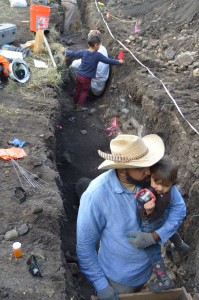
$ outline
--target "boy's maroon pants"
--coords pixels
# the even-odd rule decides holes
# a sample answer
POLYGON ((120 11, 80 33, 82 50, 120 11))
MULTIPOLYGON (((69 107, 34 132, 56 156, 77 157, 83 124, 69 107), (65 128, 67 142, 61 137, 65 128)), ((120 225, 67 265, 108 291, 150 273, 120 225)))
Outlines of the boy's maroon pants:
POLYGON ((92 78, 85 77, 78 74, 77 73, 76 80, 76 85, 74 93, 74 102, 76 105, 83 106, 86 99, 87 98, 92 78))

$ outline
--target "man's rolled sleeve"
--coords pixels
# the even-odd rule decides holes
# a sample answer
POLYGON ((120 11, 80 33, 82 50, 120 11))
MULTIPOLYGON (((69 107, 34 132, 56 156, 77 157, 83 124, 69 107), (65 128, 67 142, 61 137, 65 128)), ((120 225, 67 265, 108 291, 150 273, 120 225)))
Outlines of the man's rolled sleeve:
POLYGON ((186 215, 186 206, 184 201, 181 195, 176 186, 171 187, 171 198, 169 206, 169 212, 164 224, 160 229, 156 230, 157 234, 160 236, 161 242, 166 242, 177 230, 181 224, 183 220, 186 215))

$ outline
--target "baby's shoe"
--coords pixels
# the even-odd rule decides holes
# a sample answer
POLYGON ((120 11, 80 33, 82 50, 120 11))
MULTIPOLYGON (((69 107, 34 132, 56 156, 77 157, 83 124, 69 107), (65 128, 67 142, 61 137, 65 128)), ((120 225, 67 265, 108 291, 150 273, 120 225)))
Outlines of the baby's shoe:
POLYGON ((174 250, 182 253, 185 254, 189 251, 189 247, 190 248, 188 244, 186 244, 183 240, 182 243, 179 245, 174 245, 172 242, 171 246, 171 250, 172 249, 174 250))
POLYGON ((160 291, 168 290, 173 288, 173 285, 171 280, 166 274, 165 276, 160 278, 160 277, 153 283, 149 286, 150 291, 154 292, 155 293, 162 292, 160 291))

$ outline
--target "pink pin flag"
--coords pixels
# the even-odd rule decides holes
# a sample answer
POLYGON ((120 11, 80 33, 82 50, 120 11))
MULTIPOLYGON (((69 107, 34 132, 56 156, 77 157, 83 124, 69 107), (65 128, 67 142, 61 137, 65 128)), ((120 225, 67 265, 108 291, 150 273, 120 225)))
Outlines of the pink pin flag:
POLYGON ((112 136, 113 134, 113 132, 110 132, 108 135, 108 137, 112 136))
POLYGON ((115 117, 112 123, 112 126, 116 128, 117 128, 117 121, 116 117, 115 117))
POLYGON ((136 20, 134 31, 134 33, 139 33, 138 20, 136 20))
POLYGON ((108 137, 109 136, 110 136, 118 134, 118 128, 116 116, 113 120, 113 122, 112 122, 110 127, 105 128, 105 130, 109 131, 108 137))
POLYGON ((107 130, 116 129, 117 127, 117 123, 116 116, 111 124, 111 126, 104 129, 107 130))

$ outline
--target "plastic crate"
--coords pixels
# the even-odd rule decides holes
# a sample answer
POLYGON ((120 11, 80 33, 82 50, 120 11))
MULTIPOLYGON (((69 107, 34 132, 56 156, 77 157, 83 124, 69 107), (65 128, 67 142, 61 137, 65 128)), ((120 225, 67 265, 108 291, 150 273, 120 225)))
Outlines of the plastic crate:
POLYGON ((17 26, 13 24, 5 23, 4 24, 0 24, 0 45, 1 45, 13 42, 16 38, 16 34, 17 26))

